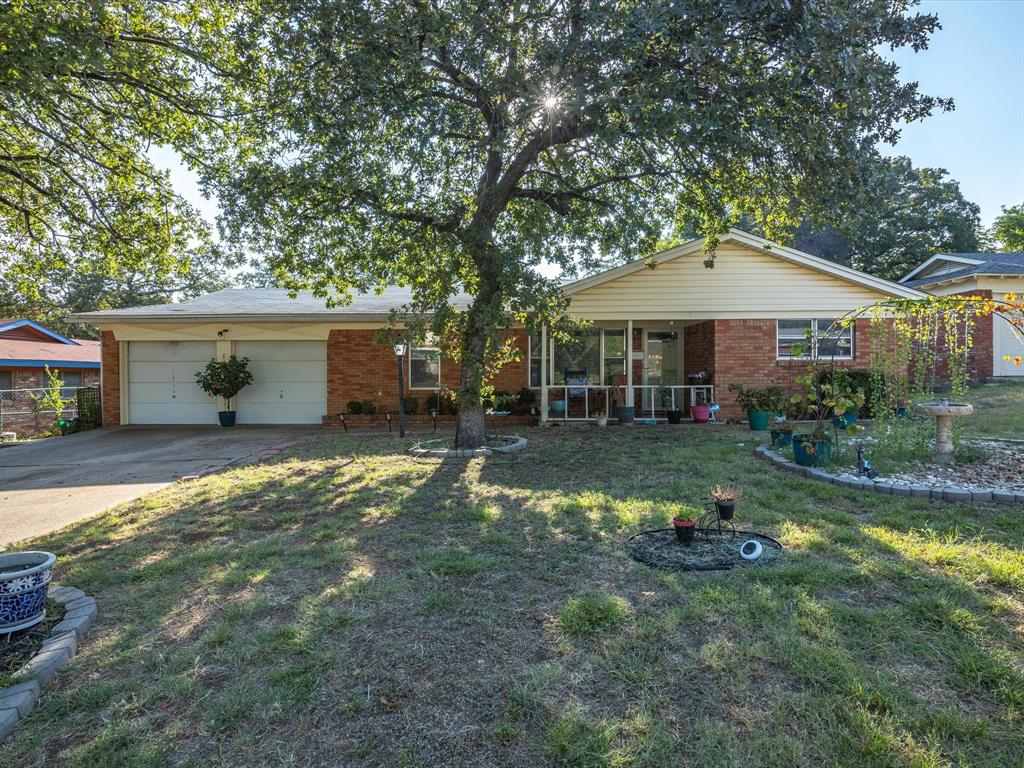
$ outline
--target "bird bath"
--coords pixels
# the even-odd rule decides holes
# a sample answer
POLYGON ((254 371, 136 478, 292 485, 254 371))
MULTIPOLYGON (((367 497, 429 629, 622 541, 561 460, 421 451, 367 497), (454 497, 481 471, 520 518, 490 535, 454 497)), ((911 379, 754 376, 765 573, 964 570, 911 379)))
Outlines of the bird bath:
POLYGON ((935 417, 936 425, 936 453, 940 458, 949 457, 954 451, 954 446, 952 441, 951 418, 970 415, 973 411, 973 405, 965 403, 951 403, 946 401, 931 403, 919 403, 917 408, 935 417))

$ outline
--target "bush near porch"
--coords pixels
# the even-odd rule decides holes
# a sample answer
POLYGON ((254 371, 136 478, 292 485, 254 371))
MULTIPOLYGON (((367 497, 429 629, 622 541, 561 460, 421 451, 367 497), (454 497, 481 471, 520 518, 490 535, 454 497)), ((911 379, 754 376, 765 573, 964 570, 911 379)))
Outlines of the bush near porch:
POLYGON ((1024 607, 1024 521, 1004 509, 859 494, 765 469, 749 452, 748 429, 683 427, 605 431, 528 430, 530 449, 520 455, 465 462, 412 460, 396 437, 319 436, 272 460, 171 487, 24 546, 60 552, 57 579, 97 595, 103 619, 35 711, 0 750, 0 765, 230 765, 463 766, 819 766, 1017 765, 1024 757, 1024 652, 1018 630, 1024 607), (739 523, 778 535, 788 549, 781 564, 739 572, 686 574, 650 570, 628 558, 621 544, 627 535, 701 509, 702 498, 716 483, 740 486, 739 523))

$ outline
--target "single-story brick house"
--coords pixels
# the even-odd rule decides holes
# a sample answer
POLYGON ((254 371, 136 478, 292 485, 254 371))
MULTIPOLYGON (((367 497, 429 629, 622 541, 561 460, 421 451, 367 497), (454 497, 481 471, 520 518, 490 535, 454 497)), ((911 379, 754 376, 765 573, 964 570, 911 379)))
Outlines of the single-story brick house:
POLYGON ((0 429, 30 436, 49 427, 51 419, 33 414, 30 393, 38 394, 47 384, 46 367, 58 371, 68 390, 79 387, 99 385, 100 375, 100 344, 97 340, 71 339, 24 317, 0 319, 0 429))
MULTIPOLYGON (((520 329, 511 330, 522 357, 496 373, 494 388, 514 393, 528 387, 536 393, 542 419, 591 419, 604 410, 614 419, 617 405, 634 404, 638 414, 661 416, 674 400, 680 408, 700 397, 717 398, 725 416, 740 416, 728 384, 760 385, 789 378, 806 362, 793 357, 792 344, 803 341, 806 330, 818 334, 849 311, 895 297, 921 297, 919 291, 735 230, 722 237, 713 270, 704 266, 703 240, 694 240, 656 255, 652 260, 634 262, 566 285, 570 313, 593 324, 569 344, 555 343, 545 331, 530 338, 520 329), (706 371, 709 380, 691 386, 689 376, 706 371)), ((397 363, 392 348, 373 339, 391 310, 407 302, 409 292, 396 287, 377 295, 359 295, 348 305, 329 309, 307 292, 291 300, 285 290, 229 289, 181 303, 80 314, 75 319, 101 328, 103 409, 105 424, 176 423, 216 423, 218 403, 197 388, 193 376, 209 359, 234 354, 249 358, 255 381, 235 399, 238 423, 336 423, 351 401, 374 400, 383 408, 397 410, 397 363)), ((433 346, 411 348, 404 373, 410 396, 423 399, 442 388, 458 387, 458 365, 433 346)), ((867 319, 846 330, 841 338, 818 342, 844 366, 866 366, 868 356, 867 319)))
MULTIPOLYGON (((1008 294, 1024 295, 1024 253, 955 253, 935 255, 901 278, 901 284, 935 295, 966 295, 1001 300, 1008 294)), ((1024 355, 1024 343, 1006 320, 996 314, 978 319, 974 335, 974 353, 971 368, 972 378, 982 381, 991 377, 1024 377, 1024 366, 1018 366, 1006 358, 1024 355)))

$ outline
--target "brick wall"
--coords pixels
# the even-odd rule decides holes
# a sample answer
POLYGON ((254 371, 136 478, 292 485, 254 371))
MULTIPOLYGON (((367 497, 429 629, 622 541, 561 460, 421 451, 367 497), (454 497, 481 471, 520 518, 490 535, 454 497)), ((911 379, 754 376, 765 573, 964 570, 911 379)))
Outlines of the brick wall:
MULTIPOLYGON (((372 400, 382 409, 396 410, 398 397, 397 364, 393 348, 376 342, 374 330, 335 329, 330 332, 327 344, 327 415, 332 417, 348 408, 348 402, 354 400, 372 400)), ((527 339, 520 330, 514 333, 516 346, 521 350, 521 360, 508 364, 496 373, 493 382, 496 389, 516 393, 527 384, 527 339)), ((453 391, 458 389, 460 378, 459 364, 446 355, 441 361, 441 382, 445 388, 453 391)), ((406 395, 417 398, 421 414, 426 411, 426 399, 434 390, 408 388, 408 361, 402 373, 405 379, 406 395)))
POLYGON ((683 332, 684 344, 684 358, 683 373, 688 376, 703 370, 708 374, 710 383, 714 383, 716 342, 715 321, 710 320, 692 325, 686 326, 683 332))
MULTIPOLYGON (((762 387, 775 382, 791 392, 801 391, 802 387, 796 382, 796 377, 806 372, 807 362, 776 359, 776 319, 742 320, 715 320, 714 345, 715 352, 714 373, 715 393, 721 407, 721 417, 734 418, 743 416, 733 393, 727 388, 734 382, 749 387, 762 387)), ((854 361, 837 361, 838 366, 863 368, 869 365, 870 352, 869 319, 855 321, 854 332, 854 361)))
POLYGON ((102 331, 101 336, 101 380, 102 402, 102 416, 103 426, 116 426, 120 424, 121 417, 120 410, 120 373, 119 344, 111 331, 102 331))
MULTIPOLYGON (((967 371, 969 383, 976 384, 982 383, 994 374, 994 335, 993 316, 976 317, 972 337, 972 348, 968 351, 967 371)), ((938 385, 948 385, 949 381, 948 355, 944 339, 945 331, 941 330, 936 352, 935 378, 938 385)), ((970 296, 991 299, 994 293, 990 290, 979 290, 954 294, 958 296, 970 296)))

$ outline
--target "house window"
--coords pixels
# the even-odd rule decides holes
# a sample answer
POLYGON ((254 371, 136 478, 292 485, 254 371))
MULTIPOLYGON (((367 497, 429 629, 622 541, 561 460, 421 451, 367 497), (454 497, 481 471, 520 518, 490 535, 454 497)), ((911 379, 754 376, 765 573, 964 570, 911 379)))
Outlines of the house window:
MULTIPOLYGON (((615 379, 625 374, 625 333, 621 330, 589 329, 575 334, 566 340, 550 342, 548 364, 547 385, 564 385, 568 376, 572 385, 585 382, 590 385, 615 384, 615 379)), ((529 387, 539 388, 541 384, 541 342, 539 332, 529 337, 529 387)))
POLYGON ((615 385, 619 379, 625 375, 625 332, 621 330, 604 330, 604 375, 603 382, 607 385, 615 385))
POLYGON ((429 342, 423 345, 410 347, 409 358, 410 371, 409 375, 410 389, 439 389, 441 384, 441 352, 439 347, 429 342))
POLYGON ((782 359, 810 359, 812 355, 816 358, 853 359, 853 324, 844 327, 835 319, 818 319, 790 319, 777 321, 777 358, 782 359))
POLYGON ((82 386, 82 372, 70 372, 58 371, 64 385, 61 390, 61 395, 66 399, 74 398, 76 394, 76 390, 82 386))
POLYGON ((13 385, 13 371, 0 371, 0 401, 7 402, 13 402, 14 398, 13 385))

